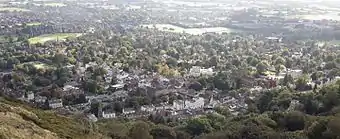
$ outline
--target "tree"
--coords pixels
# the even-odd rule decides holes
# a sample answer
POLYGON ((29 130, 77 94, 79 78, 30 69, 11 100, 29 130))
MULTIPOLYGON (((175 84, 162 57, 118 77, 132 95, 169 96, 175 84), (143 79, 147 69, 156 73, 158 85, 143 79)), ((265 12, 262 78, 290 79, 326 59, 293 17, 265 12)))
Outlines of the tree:
POLYGON ((258 101, 257 102, 257 107, 260 112, 261 113, 262 113, 270 109, 270 105, 273 98, 273 93, 269 91, 264 92, 261 96, 260 96, 258 101))
POLYGON ((209 61, 210 65, 208 66, 212 67, 215 66, 213 67, 217 67, 217 66, 219 62, 219 58, 216 56, 212 56, 209 61))
POLYGON ((313 122, 311 126, 308 127, 307 131, 307 135, 309 139, 324 139, 324 135, 323 135, 324 133, 327 129, 327 121, 322 119, 323 120, 315 121, 313 122))
POLYGON ((336 139, 340 138, 340 123, 339 125, 340 121, 340 118, 339 117, 335 117, 333 118, 329 121, 327 126, 327 130, 324 134, 324 136, 325 136, 332 139, 336 139))
POLYGON ((286 60, 285 67, 288 68, 292 68, 293 62, 293 60, 289 58, 287 59, 286 60))
POLYGON ((300 77, 296 80, 295 85, 296 85, 296 89, 298 90, 305 90, 306 84, 307 86, 308 81, 307 77, 304 75, 300 77))
POLYGON ((139 121, 135 123, 130 130, 128 134, 128 136, 132 139, 153 139, 153 138, 150 134, 150 132, 149 134, 150 128, 148 124, 144 122, 140 121, 139 121))
POLYGON ((263 73, 267 70, 267 65, 263 62, 261 62, 257 64, 256 68, 258 73, 262 74, 263 73))
POLYGON ((197 82, 193 82, 193 83, 189 85, 189 89, 193 89, 197 91, 199 91, 203 89, 203 87, 200 83, 196 81, 197 82))
POLYGON ((281 71, 285 69, 286 68, 282 65, 276 65, 275 68, 277 76, 281 71))
POLYGON ((324 68, 330 70, 336 68, 336 63, 333 61, 328 62, 326 63, 324 68))
POLYGON ((117 112, 122 113, 123 109, 123 106, 121 102, 115 102, 114 105, 114 110, 117 112))
POLYGON ((336 76, 338 76, 340 73, 338 69, 333 69, 328 73, 328 77, 332 79, 336 76))
POLYGON ((286 74, 283 80, 282 85, 287 86, 290 84, 294 83, 293 77, 289 74, 286 74))
POLYGON ((285 59, 281 57, 277 57, 275 61, 275 65, 284 65, 286 63, 285 59))
POLYGON ((210 124, 209 120, 205 118, 192 118, 194 119, 189 119, 187 122, 187 126, 185 128, 187 131, 193 135, 200 135, 204 133, 210 133, 213 129, 211 125, 210 124))
POLYGON ((59 66, 59 65, 63 64, 66 60, 66 56, 60 53, 56 53, 58 54, 55 54, 52 60, 53 62, 54 63, 59 66))
POLYGON ((284 123, 285 121, 285 127, 290 131, 303 130, 305 126, 305 117, 303 113, 296 111, 294 111, 289 113, 285 116, 284 120, 285 118, 284 123))
POLYGON ((169 67, 173 68, 178 66, 176 65, 178 64, 176 59, 174 58, 168 58, 166 64, 170 66, 169 67))
POLYGON ((154 139, 176 139, 176 132, 172 129, 170 127, 162 126, 157 126, 157 127, 151 130, 151 132, 150 132, 154 139))

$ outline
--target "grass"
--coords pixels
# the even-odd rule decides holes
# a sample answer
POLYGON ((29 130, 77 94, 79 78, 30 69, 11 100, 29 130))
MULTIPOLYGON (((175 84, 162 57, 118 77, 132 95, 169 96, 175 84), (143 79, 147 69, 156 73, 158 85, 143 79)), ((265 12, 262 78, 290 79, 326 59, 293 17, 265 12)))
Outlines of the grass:
POLYGON ((49 67, 45 64, 41 63, 37 63, 32 65, 37 69, 45 69, 49 67))
POLYGON ((31 23, 26 23, 26 26, 38 26, 42 24, 43 23, 37 22, 29 22, 31 23))
MULTIPOLYGON (((83 117, 76 117, 74 118, 58 115, 51 111, 45 111, 38 109, 33 108, 21 102, 0 97, 0 112, 15 113, 22 116, 26 121, 44 129, 52 132, 57 134, 61 138, 84 139, 103 138, 102 135, 95 131, 95 125, 83 119, 83 117)), ((33 126, 31 126, 28 124, 22 125, 19 127, 28 129, 33 126)), ((16 133, 10 133, 11 136, 16 133)))
POLYGON ((11 7, 0 7, 0 11, 4 11, 15 12, 15 11, 20 12, 27 12, 31 10, 21 8, 11 7))
POLYGON ((66 4, 62 3, 45 3, 44 6, 58 7, 62 7, 67 6, 66 4))
POLYGON ((37 70, 45 70, 54 69, 55 67, 44 63, 38 62, 24 62, 26 63, 22 63, 16 66, 17 69, 19 70, 23 70, 26 68, 24 67, 31 66, 37 70))
POLYGON ((35 44, 40 43, 42 44, 48 41, 56 41, 63 40, 67 38, 73 38, 78 37, 82 35, 81 33, 59 33, 55 34, 46 34, 31 38, 28 40, 30 44, 35 44))

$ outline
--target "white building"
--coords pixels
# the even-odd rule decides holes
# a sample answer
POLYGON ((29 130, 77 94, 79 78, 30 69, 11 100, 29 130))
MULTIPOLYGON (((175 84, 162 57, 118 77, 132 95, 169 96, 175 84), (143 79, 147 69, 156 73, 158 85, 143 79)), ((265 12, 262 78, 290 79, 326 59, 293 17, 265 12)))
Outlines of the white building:
POLYGON ((302 75, 303 74, 302 70, 298 69, 296 70, 292 70, 288 69, 287 74, 289 74, 294 78, 296 78, 302 75))
POLYGON ((136 112, 134 109, 123 109, 123 114, 128 115, 128 114, 132 114, 136 112))
POLYGON ((34 98, 34 93, 30 92, 28 92, 25 97, 26 97, 27 100, 30 101, 34 100, 35 96, 34 98))
POLYGON ((198 66, 194 66, 190 69, 189 74, 189 76, 198 77, 202 75, 212 76, 214 73, 212 68, 205 69, 198 66))
POLYGON ((60 99, 53 99, 48 101, 49 107, 50 108, 54 109, 58 108, 63 107, 62 100, 60 99))
POLYGON ((178 100, 173 102, 173 108, 176 110, 191 109, 196 109, 203 108, 205 103, 204 100, 204 98, 200 97, 199 98, 195 98, 192 100, 178 100))
POLYGON ((102 113, 102 117, 105 119, 109 119, 117 117, 116 116, 115 112, 107 112, 103 111, 102 113))

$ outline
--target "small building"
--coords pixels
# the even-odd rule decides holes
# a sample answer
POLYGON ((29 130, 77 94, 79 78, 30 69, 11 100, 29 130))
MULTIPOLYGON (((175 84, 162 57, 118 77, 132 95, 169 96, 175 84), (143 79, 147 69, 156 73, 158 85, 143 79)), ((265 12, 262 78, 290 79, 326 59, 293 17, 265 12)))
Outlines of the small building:
POLYGON ((190 69, 189 74, 189 76, 198 77, 202 75, 212 76, 214 73, 212 68, 205 69, 198 66, 194 66, 190 69))
POLYGON ((289 74, 294 78, 296 78, 302 75, 303 73, 303 71, 299 69, 293 70, 288 69, 287 74, 289 74))
POLYGON ((155 107, 152 105, 149 105, 145 106, 141 106, 141 111, 145 112, 149 112, 150 113, 154 111, 155 111, 155 107))
POLYGON ((58 108, 63 107, 62 100, 63 99, 50 99, 52 100, 48 100, 48 104, 49 108, 54 109, 58 108))
POLYGON ((98 120, 97 117, 93 114, 88 114, 87 117, 90 121, 95 122, 99 121, 98 120))
POLYGON ((127 109, 123 109, 122 113, 126 115, 132 114, 136 112, 135 109, 131 108, 125 108, 127 109))
POLYGON ((200 97, 199 98, 195 98, 191 100, 177 100, 173 102, 173 108, 177 110, 192 109, 196 109, 203 108, 205 104, 204 100, 205 102, 204 98, 200 97))
POLYGON ((116 117, 116 113, 114 111, 110 110, 106 111, 102 111, 102 117, 105 119, 111 119, 116 117))
POLYGON ((23 100, 26 101, 33 101, 35 97, 34 98, 34 93, 32 92, 26 92, 23 97, 23 100))
POLYGON ((47 99, 47 97, 41 96, 37 96, 34 98, 34 102, 37 103, 44 103, 47 99))
POLYGON ((276 43, 282 42, 282 38, 274 37, 266 37, 267 40, 271 42, 278 42, 276 43))

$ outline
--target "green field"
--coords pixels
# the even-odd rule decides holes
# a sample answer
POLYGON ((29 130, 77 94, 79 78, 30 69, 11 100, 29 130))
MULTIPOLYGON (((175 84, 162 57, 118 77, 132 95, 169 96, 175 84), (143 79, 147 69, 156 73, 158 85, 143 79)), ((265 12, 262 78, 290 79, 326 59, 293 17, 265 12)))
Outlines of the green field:
POLYGON ((33 44, 42 43, 42 44, 48 41, 58 41, 63 40, 67 38, 73 38, 78 37, 82 35, 81 33, 59 33, 55 34, 46 34, 31 38, 28 40, 30 44, 33 44))
POLYGON ((0 7, 0 11, 6 11, 13 12, 17 11, 18 12, 27 12, 31 10, 26 9, 11 7, 0 7))
POLYGON ((42 24, 43 23, 37 22, 29 22, 31 23, 26 23, 26 26, 38 26, 42 24))
POLYGON ((66 4, 62 3, 45 3, 44 6, 58 7, 62 7, 67 6, 66 4))

